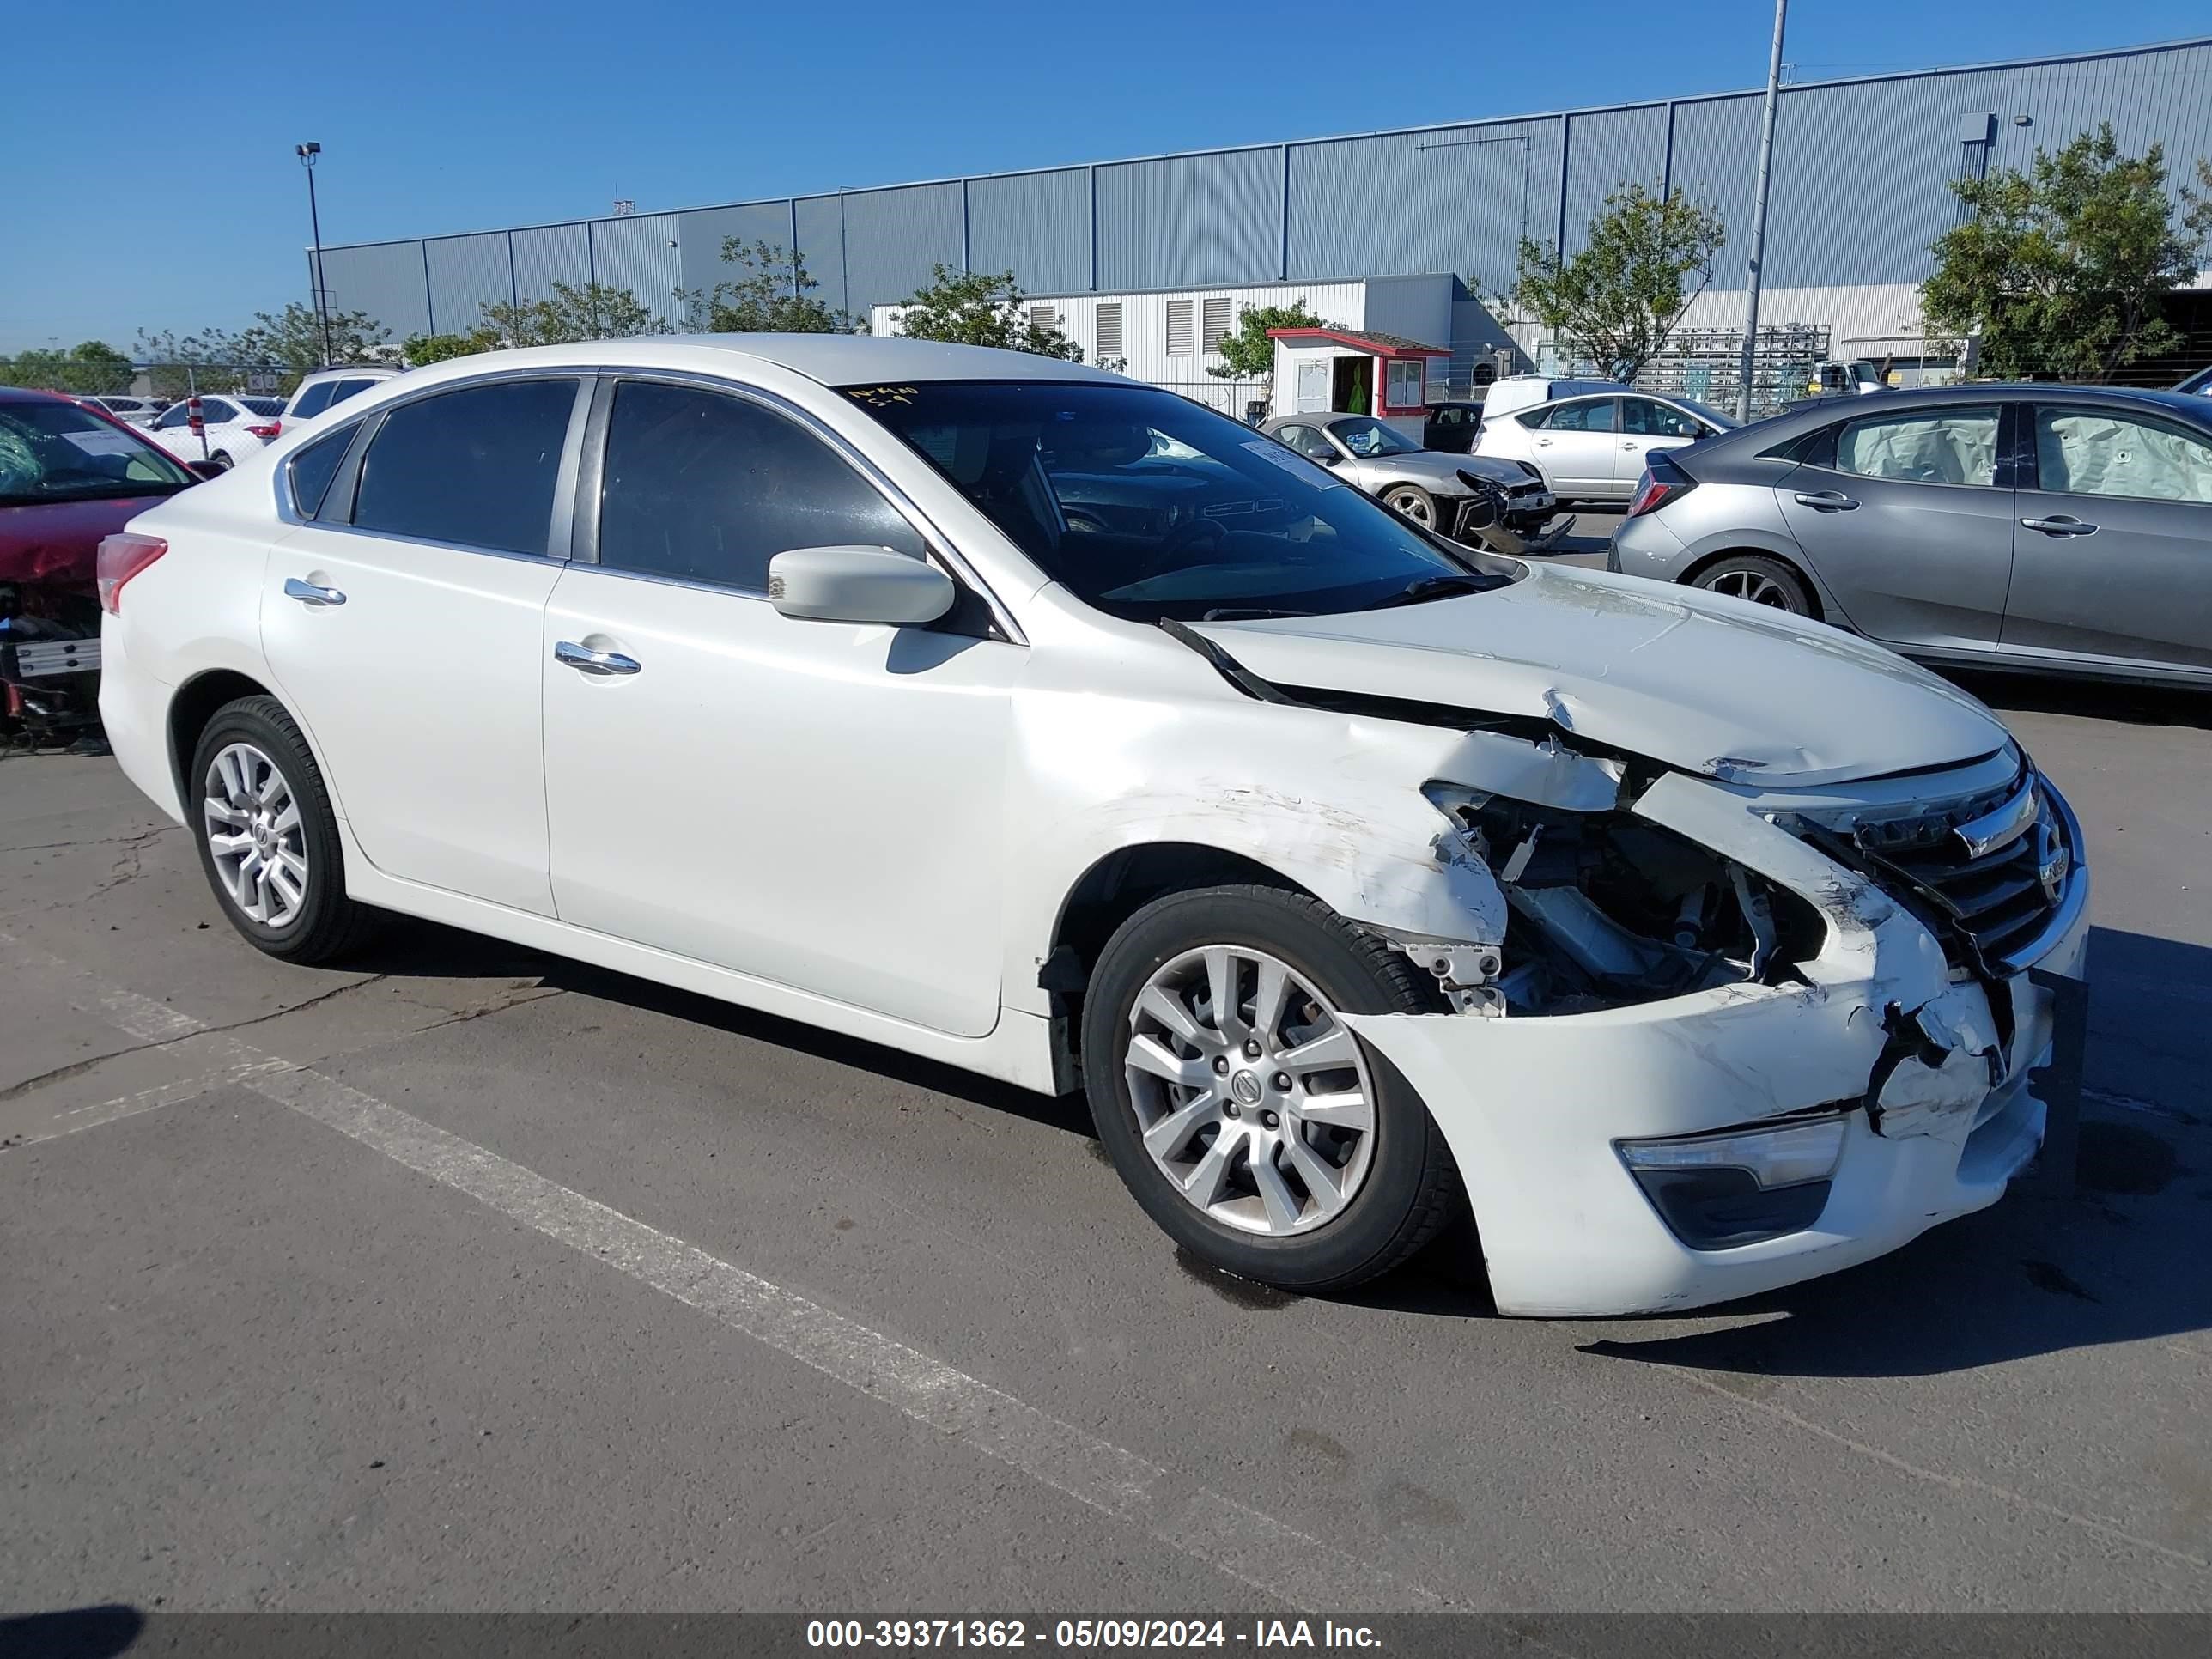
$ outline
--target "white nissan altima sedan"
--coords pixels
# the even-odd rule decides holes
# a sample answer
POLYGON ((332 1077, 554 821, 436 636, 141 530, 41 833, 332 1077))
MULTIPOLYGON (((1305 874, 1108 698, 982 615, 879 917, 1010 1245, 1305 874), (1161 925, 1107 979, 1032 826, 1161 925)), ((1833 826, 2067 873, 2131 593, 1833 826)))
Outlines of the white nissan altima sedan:
POLYGON ((1136 1200, 1176 1242, 1231 1273, 1302 1290, 1346 1286, 1392 1267, 1469 1210, 1498 1304, 1508 1312, 1599 1314, 1694 1305, 1761 1291, 1867 1259, 1996 1199, 2038 1152, 2087 923, 2087 878, 2075 817, 1987 709, 1884 650, 1816 623, 1717 596, 1477 554, 1431 536, 1272 440, 1169 392, 1040 357, 899 340, 738 335, 596 343, 478 356, 407 374, 137 519, 100 554, 107 734, 134 783, 196 836, 216 903, 249 942, 294 963, 340 956, 379 911, 428 918, 781 1014, 1049 1091, 1086 1090, 1101 1139, 1136 1200))

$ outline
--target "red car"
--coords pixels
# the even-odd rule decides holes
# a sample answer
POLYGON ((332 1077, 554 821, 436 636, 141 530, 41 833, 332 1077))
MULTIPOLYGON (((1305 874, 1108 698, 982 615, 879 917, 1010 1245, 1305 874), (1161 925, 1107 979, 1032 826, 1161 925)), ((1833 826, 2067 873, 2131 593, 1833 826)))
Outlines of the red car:
POLYGON ((125 422, 58 393, 0 388, 0 738, 36 744, 49 736, 96 738, 100 615, 95 564, 99 542, 144 509, 199 480, 201 471, 173 458, 125 422))

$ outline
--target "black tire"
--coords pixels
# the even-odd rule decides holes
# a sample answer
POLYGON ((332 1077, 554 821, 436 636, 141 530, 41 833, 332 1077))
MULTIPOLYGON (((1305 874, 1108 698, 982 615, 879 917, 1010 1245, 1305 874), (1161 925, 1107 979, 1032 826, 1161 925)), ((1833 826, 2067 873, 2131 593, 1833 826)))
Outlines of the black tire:
POLYGON ((1397 483, 1385 486, 1381 494, 1384 504, 1425 528, 1441 533, 1449 528, 1442 523, 1436 499, 1427 491, 1412 484, 1397 483))
POLYGON ((210 459, 221 468, 226 471, 230 470, 234 465, 234 459, 227 452, 218 450, 210 459))
POLYGON ((1725 556, 1700 571, 1691 584, 1701 589, 1741 598, 1799 617, 1814 617, 1816 613, 1810 591, 1800 574, 1784 561, 1762 555, 1745 554, 1725 556))
POLYGON ((1276 888, 1241 885, 1188 890, 1160 897, 1130 917, 1110 939, 1091 973, 1083 1012, 1083 1059, 1086 1091, 1100 1139, 1132 1194, 1170 1237, 1205 1261, 1239 1277, 1304 1292, 1346 1289, 1388 1272, 1417 1252, 1461 1212, 1464 1191, 1444 1139, 1410 1085, 1375 1049, 1361 1044, 1374 1091, 1375 1141, 1363 1182, 1339 1214, 1310 1231, 1276 1237, 1245 1231, 1214 1218, 1178 1192, 1144 1146, 1124 1067, 1133 1006, 1154 972, 1185 951, 1215 944, 1261 950, 1287 965, 1342 1012, 1372 1013, 1433 1012, 1439 1006, 1434 988, 1401 953, 1352 928, 1314 898, 1276 888))
POLYGON ((298 965, 325 963, 353 951, 374 930, 380 914, 346 897, 342 849, 326 787, 305 739, 283 705, 271 696, 254 696, 234 701, 216 711, 198 740, 187 778, 188 822, 210 885, 223 914, 241 935, 266 954, 298 965), (282 926, 271 927, 252 918, 240 908, 218 872, 204 811, 210 769, 224 748, 239 742, 251 743, 275 764, 301 813, 300 838, 308 866, 298 911, 282 926))

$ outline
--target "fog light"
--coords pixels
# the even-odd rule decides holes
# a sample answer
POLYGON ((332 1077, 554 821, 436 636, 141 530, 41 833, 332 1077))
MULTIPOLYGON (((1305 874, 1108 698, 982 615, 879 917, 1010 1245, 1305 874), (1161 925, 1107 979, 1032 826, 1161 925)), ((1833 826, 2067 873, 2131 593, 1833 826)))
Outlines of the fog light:
POLYGON ((1825 1205, 1844 1142, 1847 1113, 1838 1112, 1694 1136, 1616 1143, 1622 1160, 1668 1226, 1685 1244, 1699 1250, 1732 1248, 1806 1229, 1816 1222, 1825 1205))

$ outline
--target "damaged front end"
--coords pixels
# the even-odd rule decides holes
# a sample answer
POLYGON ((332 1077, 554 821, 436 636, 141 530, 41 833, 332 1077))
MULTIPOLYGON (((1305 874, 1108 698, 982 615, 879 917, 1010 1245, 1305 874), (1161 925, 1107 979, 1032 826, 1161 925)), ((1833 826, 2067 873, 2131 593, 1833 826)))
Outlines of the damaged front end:
POLYGON ((1498 796, 1456 784, 1431 781, 1423 791, 1452 825, 1439 836, 1440 856, 1475 860, 1492 873, 1506 898, 1511 921, 1498 951, 1456 955, 1407 946, 1465 1011, 1519 1015, 1568 1014, 1677 996, 1736 983, 1774 984, 1802 978, 1794 963, 1818 951, 1827 930, 1812 905, 1742 865, 1626 810, 1572 811, 1498 796), (1469 968, 1492 971, 1469 982, 1469 968))

